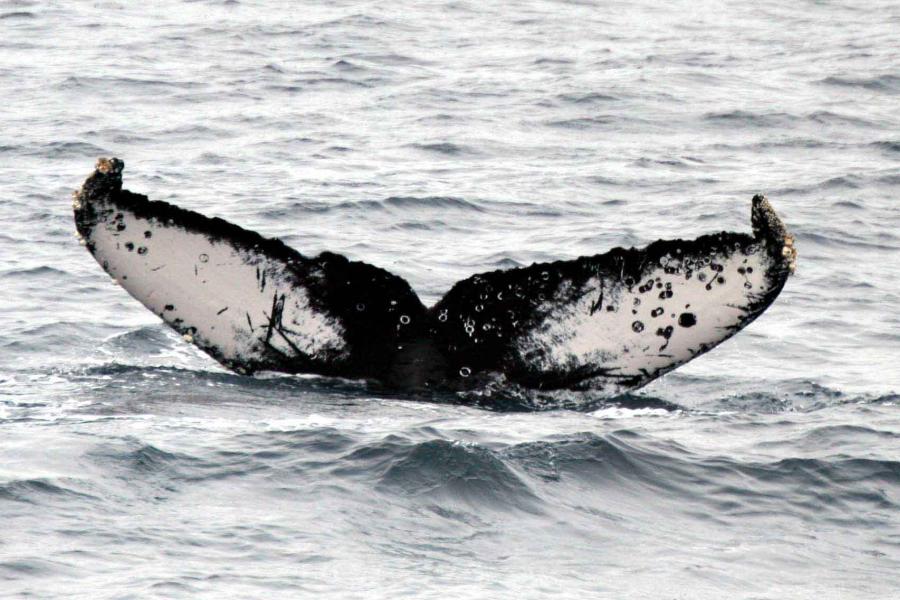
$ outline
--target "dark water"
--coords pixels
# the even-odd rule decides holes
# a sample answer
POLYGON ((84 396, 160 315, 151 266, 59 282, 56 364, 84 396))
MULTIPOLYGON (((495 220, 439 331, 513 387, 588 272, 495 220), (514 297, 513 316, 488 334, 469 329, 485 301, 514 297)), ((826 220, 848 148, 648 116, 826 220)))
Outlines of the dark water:
POLYGON ((894 2, 333 3, 225 2, 0 2, 0 597, 157 598, 335 597, 344 598, 900 598, 900 53, 900 7, 894 2), (733 340, 628 398, 589 410, 509 413, 390 396, 362 383, 279 377, 255 380, 232 376, 187 346, 107 278, 73 237, 69 197, 101 154, 125 159, 127 187, 280 237, 308 255, 329 248, 402 274, 430 302, 469 273, 721 230, 747 230, 751 194, 765 191, 798 237, 799 269, 771 310, 733 340))

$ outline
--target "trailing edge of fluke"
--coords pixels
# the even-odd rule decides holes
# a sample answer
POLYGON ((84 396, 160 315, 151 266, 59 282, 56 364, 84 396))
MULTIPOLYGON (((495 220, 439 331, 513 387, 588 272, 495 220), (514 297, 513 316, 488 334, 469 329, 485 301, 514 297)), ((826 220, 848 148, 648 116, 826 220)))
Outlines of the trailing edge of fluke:
POLYGON ((752 235, 723 232, 688 240, 660 240, 640 249, 615 248, 603 254, 474 275, 457 283, 434 307, 425 307, 406 281, 382 269, 328 252, 309 258, 282 243, 232 224, 122 189, 123 161, 102 158, 73 199, 75 220, 82 242, 106 272, 134 297, 190 342, 236 373, 249 374, 264 370, 371 379, 402 389, 471 389, 495 380, 541 390, 588 390, 601 397, 633 390, 715 347, 755 320, 774 300, 793 271, 796 258, 793 239, 764 196, 754 196, 751 209, 752 235))

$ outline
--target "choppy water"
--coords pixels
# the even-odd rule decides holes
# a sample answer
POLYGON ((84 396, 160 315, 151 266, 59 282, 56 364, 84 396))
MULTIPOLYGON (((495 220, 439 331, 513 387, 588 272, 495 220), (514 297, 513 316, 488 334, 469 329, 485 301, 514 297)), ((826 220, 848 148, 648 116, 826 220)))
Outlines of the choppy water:
POLYGON ((896 598, 900 592, 900 114, 900 9, 896 2, 518 2, 338 3, 222 2, 48 2, 0 1, 0 597, 159 598, 291 597, 390 598, 896 598), (586 412, 506 413, 385 396, 358 383, 299 378, 244 379, 226 373, 180 341, 108 279, 73 237, 69 198, 101 154, 126 159, 126 187, 283 238, 307 255, 327 248, 383 266, 409 279, 426 301, 438 298, 454 281, 476 271, 585 254, 672 237, 748 228, 749 198, 758 190, 768 194, 798 238, 800 269, 770 311, 734 340, 617 404, 586 412))

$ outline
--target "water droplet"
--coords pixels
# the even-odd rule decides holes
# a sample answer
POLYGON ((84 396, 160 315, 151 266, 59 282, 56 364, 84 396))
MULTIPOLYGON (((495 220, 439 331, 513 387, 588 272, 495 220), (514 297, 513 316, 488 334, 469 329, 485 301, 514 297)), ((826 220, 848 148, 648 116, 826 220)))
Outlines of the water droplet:
POLYGON ((441 313, 438 318, 438 320, 442 322, 446 322, 448 319, 447 313, 441 313))
POLYGON ((463 366, 459 371, 459 374, 463 377, 469 377, 471 373, 471 369, 468 367, 463 366))
POLYGON ((400 323, 404 325, 406 325, 410 323, 410 317, 406 315, 402 315, 400 318, 400 323))
POLYGON ((480 304, 475 307, 476 312, 482 312, 484 308, 484 306, 480 304))
POLYGON ((644 329, 644 324, 640 321, 634 321, 632 324, 632 328, 634 332, 641 333, 644 329))
POLYGON ((137 253, 140 255, 144 255, 147 254, 148 250, 146 247, 142 246, 137 249, 137 253))
POLYGON ((365 304, 361 303, 358 303, 356 306, 356 310, 360 312, 364 311, 365 309, 365 304))
POLYGON ((199 258, 200 262, 205 263, 207 263, 209 261, 209 257, 207 254, 203 253, 199 255, 199 258))

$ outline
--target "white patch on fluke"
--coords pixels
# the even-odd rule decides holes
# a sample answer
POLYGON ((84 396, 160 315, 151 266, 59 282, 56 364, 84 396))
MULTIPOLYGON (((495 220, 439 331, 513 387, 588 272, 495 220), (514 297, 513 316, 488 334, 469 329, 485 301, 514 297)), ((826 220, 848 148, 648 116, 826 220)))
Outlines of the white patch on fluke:
POLYGON ((224 240, 211 241, 207 236, 155 219, 139 218, 126 209, 111 204, 114 218, 97 223, 90 238, 95 248, 95 258, 130 294, 199 347, 213 351, 223 361, 263 361, 269 345, 289 357, 298 357, 298 351, 312 358, 341 355, 345 348, 342 326, 337 320, 312 308, 305 289, 297 284, 286 262, 259 253, 238 249, 224 240), (273 307, 281 313, 280 327, 270 331, 273 307))
MULTIPOLYGON (((656 265, 643 270, 641 280, 630 286, 619 279, 595 277, 586 282, 576 302, 565 302, 572 295, 571 282, 563 281, 555 297, 548 300, 537 312, 546 315, 542 323, 517 340, 515 347, 520 360, 544 371, 574 371, 585 368, 602 369, 606 376, 644 377, 673 369, 728 338, 739 330, 754 303, 761 299, 769 289, 765 273, 771 261, 761 243, 745 250, 731 250, 701 259, 666 256, 656 265)), ((606 387, 612 382, 601 376, 597 381, 606 387)))

